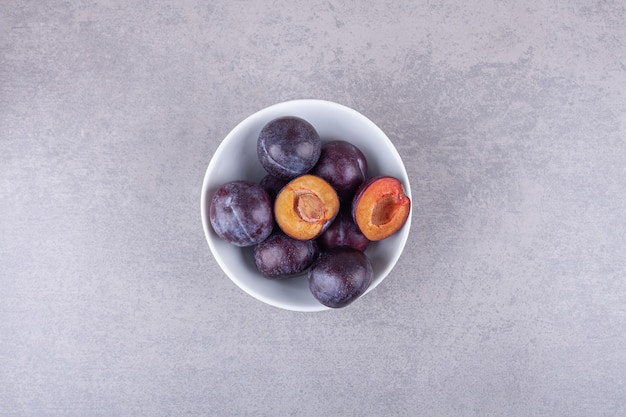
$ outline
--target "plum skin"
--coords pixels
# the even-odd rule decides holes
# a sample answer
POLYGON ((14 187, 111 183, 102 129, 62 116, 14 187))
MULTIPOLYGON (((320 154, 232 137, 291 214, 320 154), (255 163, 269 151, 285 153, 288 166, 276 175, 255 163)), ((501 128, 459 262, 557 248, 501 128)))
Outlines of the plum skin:
POLYGON ((368 176, 368 169, 366 157, 360 149, 350 142, 343 140, 333 140, 322 144, 321 153, 318 161, 311 173, 324 179, 330 183, 342 200, 350 200, 357 188, 365 181, 368 176))
POLYGON ((222 239, 237 246, 246 247, 255 245, 266 239, 271 233, 274 228, 274 224, 271 200, 266 191, 258 184, 250 181, 236 180, 221 185, 213 195, 209 208, 209 219, 212 227, 216 234, 222 239))
POLYGON ((319 258, 312 264, 308 272, 308 282, 311 293, 321 304, 331 308, 342 308, 352 303, 363 295, 370 285, 373 279, 373 270, 370 260, 363 252, 349 247, 337 247, 321 254, 319 258))
POLYGON ((300 275, 306 271, 309 267, 317 258, 319 254, 318 246, 316 241, 312 240, 305 241, 294 239, 279 231, 273 234, 254 248, 254 254, 255 264, 259 272, 264 276, 271 279, 284 279, 300 275))
POLYGON ((278 193, 287 183, 287 181, 276 177, 270 174, 268 174, 261 179, 260 184, 270 197, 271 200, 274 201, 278 193))
POLYGON ((364 252, 367 248, 370 242, 362 233, 354 221, 349 208, 343 208, 331 224, 317 239, 320 246, 321 250, 325 251, 340 246, 348 246, 364 252))
POLYGON ((283 116, 275 119, 267 123, 261 130, 257 139, 257 156, 264 169, 270 174, 284 180, 290 180, 311 170, 317 162, 320 156, 322 146, 320 136, 313 126, 305 120, 294 116, 283 116))

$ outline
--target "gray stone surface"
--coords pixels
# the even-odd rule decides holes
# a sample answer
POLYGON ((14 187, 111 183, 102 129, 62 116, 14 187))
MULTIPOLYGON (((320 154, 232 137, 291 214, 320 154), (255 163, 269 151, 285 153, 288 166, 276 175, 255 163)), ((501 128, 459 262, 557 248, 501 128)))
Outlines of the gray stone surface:
POLYGON ((91 1, 59 2, 4 0, 0 5, 0 408, 2 416, 331 416, 626 416, 626 4, 622 1, 356 1, 91 1), (347 309, 314 314, 293 313, 267 306, 243 293, 221 272, 204 239, 199 214, 200 187, 207 164, 222 138, 245 116, 268 105, 293 98, 324 98, 358 109, 385 130, 401 152, 412 182, 415 210, 407 249, 393 273, 373 292, 347 309))

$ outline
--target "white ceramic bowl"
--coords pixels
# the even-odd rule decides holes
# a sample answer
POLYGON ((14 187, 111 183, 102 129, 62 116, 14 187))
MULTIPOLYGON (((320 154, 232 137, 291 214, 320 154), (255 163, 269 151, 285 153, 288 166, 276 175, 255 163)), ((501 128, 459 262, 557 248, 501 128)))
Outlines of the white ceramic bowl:
MULTIPOLYGON (((307 99, 290 101, 273 105, 254 113, 236 126, 221 143, 210 161, 204 178, 201 195, 201 214, 204 231, 210 249, 219 265, 230 279, 245 292, 261 301, 276 307, 294 311, 313 312, 329 309, 314 298, 309 291, 306 275, 279 281, 266 279, 256 270, 252 248, 240 248, 220 239, 211 228, 208 213, 211 198, 221 184, 234 180, 249 180, 258 182, 267 174, 258 160, 256 148, 258 134, 264 125, 275 118, 283 116, 296 116, 305 119, 315 127, 323 141, 338 139, 349 141, 362 150, 368 161, 368 176, 384 174, 396 177, 402 182, 406 194, 411 198, 411 193, 408 175, 399 154, 385 133, 367 118, 353 109, 328 101, 307 99)), ((392 236, 382 241, 370 243, 366 253, 373 265, 373 281, 366 294, 378 286, 390 272, 398 260, 403 250, 409 234, 411 219, 411 214, 402 229, 392 236)))

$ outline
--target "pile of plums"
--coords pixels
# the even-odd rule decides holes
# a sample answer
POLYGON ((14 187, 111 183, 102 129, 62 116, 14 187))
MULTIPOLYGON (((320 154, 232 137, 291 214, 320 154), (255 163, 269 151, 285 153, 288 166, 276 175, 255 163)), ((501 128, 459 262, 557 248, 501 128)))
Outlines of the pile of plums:
POLYGON ((235 245, 243 247, 254 246, 255 265, 260 273, 268 279, 285 279, 306 273, 311 294, 321 303, 331 308, 341 308, 353 302, 365 292, 372 282, 373 269, 370 261, 364 252, 370 242, 385 239, 398 231, 407 220, 411 203, 399 180, 390 176, 368 177, 366 158, 361 150, 346 140, 322 141, 316 129, 307 121, 293 116, 276 118, 265 125, 258 136, 257 149, 258 159, 268 174, 258 183, 240 180, 226 183, 218 188, 211 200, 209 217, 212 228, 219 237, 235 245))

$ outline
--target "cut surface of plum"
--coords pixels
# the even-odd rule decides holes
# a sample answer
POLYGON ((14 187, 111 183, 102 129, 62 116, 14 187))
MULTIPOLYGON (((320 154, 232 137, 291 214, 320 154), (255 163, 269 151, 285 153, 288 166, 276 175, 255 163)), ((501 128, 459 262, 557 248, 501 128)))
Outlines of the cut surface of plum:
POLYGON ((352 215, 355 222, 365 237, 371 241, 378 241, 386 238, 397 232, 406 222, 410 213, 411 201, 404 191, 402 184, 398 179, 388 176, 380 176, 371 178, 362 184, 355 194, 352 204, 352 215))
POLYGON ((282 231, 293 238, 301 240, 315 239, 327 228, 337 215, 339 208, 339 200, 335 190, 324 180, 308 173, 294 179, 284 186, 278 194, 274 203, 274 214, 276 222, 282 231))

